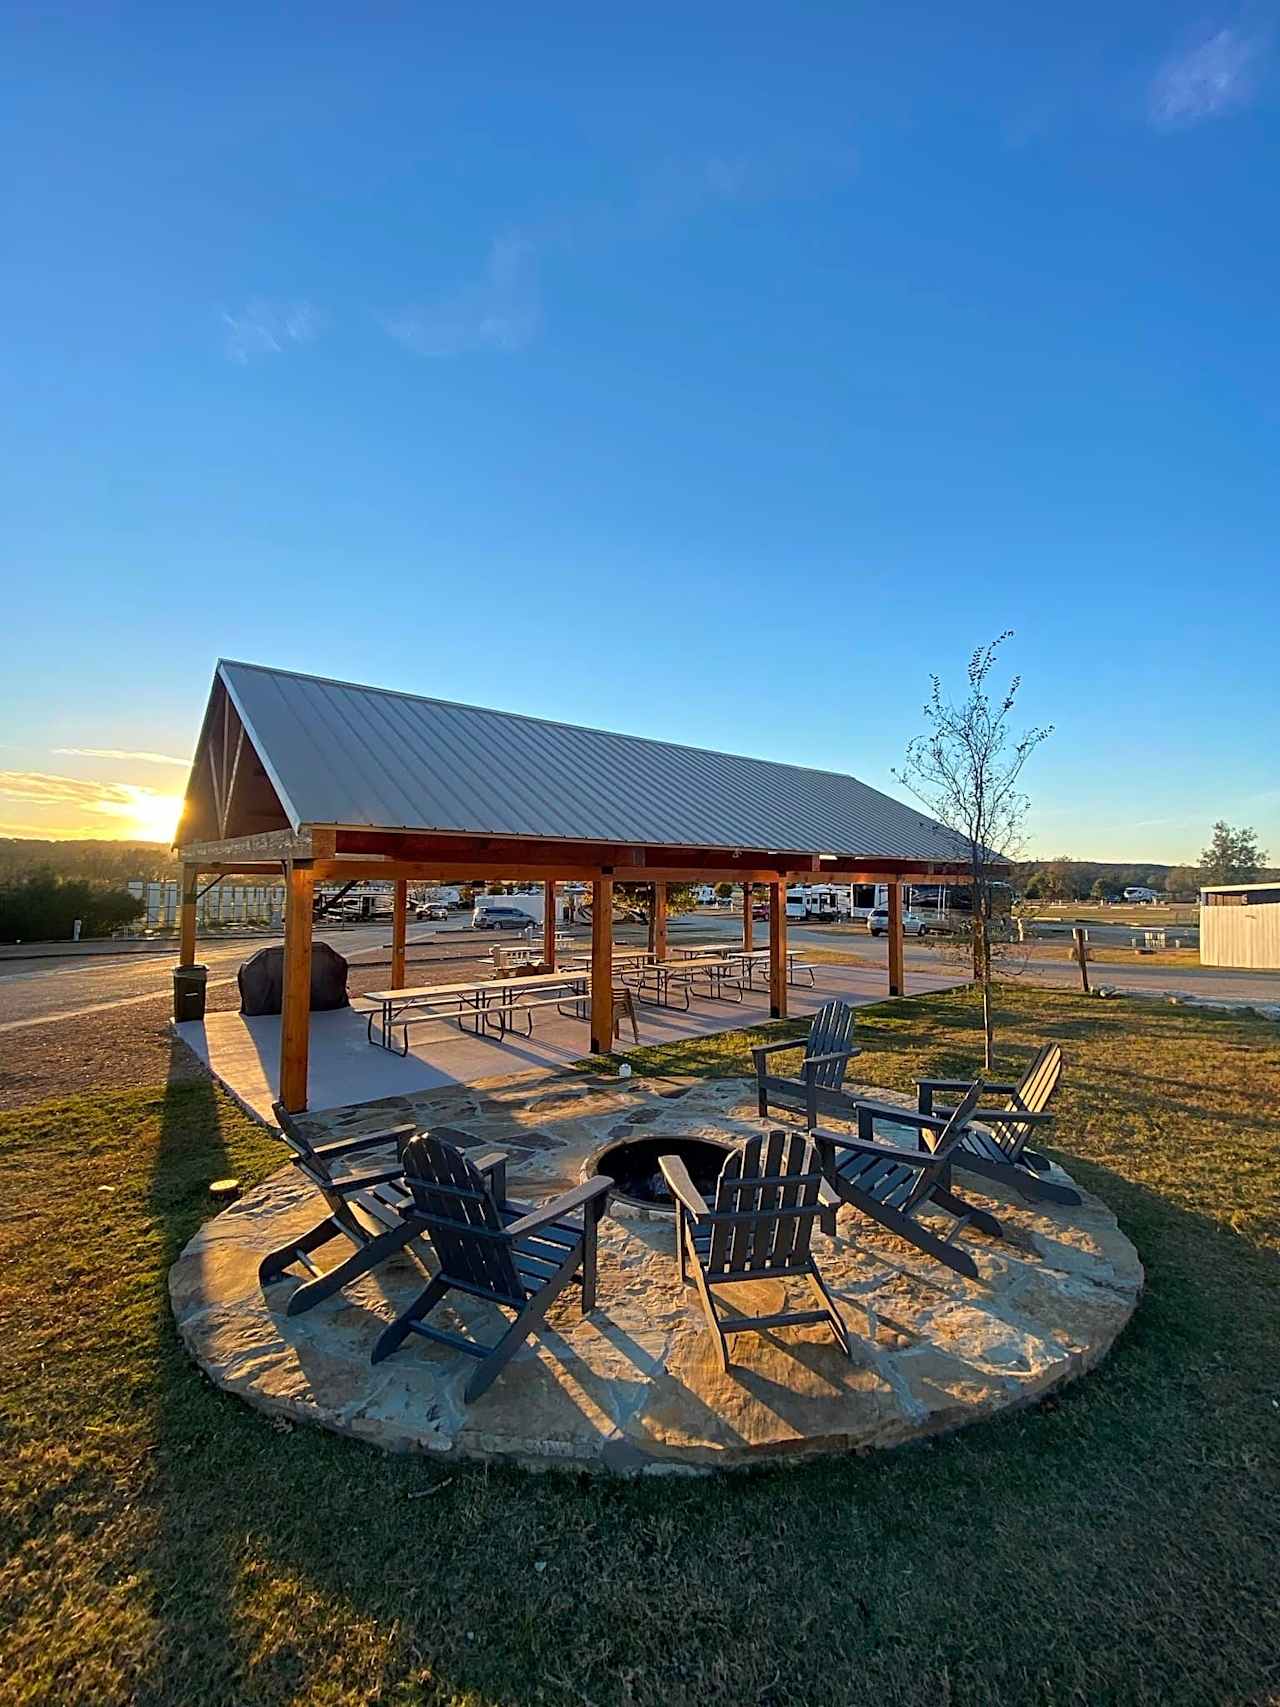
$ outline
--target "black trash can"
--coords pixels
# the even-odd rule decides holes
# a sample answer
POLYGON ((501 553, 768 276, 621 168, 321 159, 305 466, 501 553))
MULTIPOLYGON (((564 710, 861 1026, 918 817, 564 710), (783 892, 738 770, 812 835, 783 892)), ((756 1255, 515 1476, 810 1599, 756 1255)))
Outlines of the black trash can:
POLYGON ((174 968, 174 1021, 203 1020, 205 1016, 207 968, 202 963, 174 968))

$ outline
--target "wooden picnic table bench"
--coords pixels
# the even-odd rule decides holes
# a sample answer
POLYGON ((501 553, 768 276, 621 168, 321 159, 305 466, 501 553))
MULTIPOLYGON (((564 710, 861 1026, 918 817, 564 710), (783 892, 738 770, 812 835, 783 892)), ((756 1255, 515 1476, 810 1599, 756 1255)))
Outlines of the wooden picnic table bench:
POLYGON ((367 992, 366 999, 377 1005, 367 1018, 368 1041, 403 1055, 408 1054, 408 1029, 413 1025, 454 1021, 464 1030, 469 1022, 477 1037, 489 1029, 505 1034, 518 1012, 526 1015, 529 1034, 532 1030, 531 1008, 580 1001, 590 993, 590 975, 584 971, 568 971, 520 977, 483 980, 367 992), (403 1048, 396 1049, 392 1035, 397 1027, 403 1035, 403 1048), (531 999, 520 1002, 521 995, 531 999))

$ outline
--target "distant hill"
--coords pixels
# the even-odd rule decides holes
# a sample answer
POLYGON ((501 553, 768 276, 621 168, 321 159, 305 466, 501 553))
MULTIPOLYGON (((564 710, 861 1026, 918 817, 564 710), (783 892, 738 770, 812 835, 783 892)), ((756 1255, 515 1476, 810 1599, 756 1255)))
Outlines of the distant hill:
POLYGON ((120 885, 134 878, 153 880, 177 876, 180 864, 163 844, 108 840, 52 840, 0 837, 0 881, 9 881, 41 870, 50 871, 60 878, 72 878, 120 885))

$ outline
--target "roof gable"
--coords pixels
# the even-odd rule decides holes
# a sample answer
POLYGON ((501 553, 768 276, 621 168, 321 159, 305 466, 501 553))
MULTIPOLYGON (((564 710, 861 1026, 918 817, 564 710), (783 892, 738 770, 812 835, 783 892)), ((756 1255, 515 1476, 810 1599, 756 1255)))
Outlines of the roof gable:
MULTIPOLYGON (((961 852, 956 837, 920 811, 848 776, 223 660, 215 678, 215 697, 224 691, 291 827, 318 824, 432 832, 715 848, 822 852, 867 858, 954 861, 961 852)), ((212 703, 193 772, 193 784, 216 732, 212 703)), ((242 834, 233 799, 225 834, 242 834)))

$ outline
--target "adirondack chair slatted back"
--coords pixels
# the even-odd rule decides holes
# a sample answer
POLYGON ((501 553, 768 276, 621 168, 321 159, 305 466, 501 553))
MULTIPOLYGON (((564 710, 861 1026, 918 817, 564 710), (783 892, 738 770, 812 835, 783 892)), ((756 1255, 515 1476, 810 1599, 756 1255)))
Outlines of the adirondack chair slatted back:
POLYGON ((1024 1109, 1030 1112, 1043 1112, 1051 1098, 1060 1078, 1063 1062, 1062 1051, 1058 1044, 1052 1043, 1044 1046, 1031 1063, 1009 1105, 1010 1109, 1024 1109))
POLYGON ((754 1137, 727 1159, 717 1184, 706 1273, 710 1281, 719 1276, 787 1271, 808 1261, 813 1222, 818 1212, 821 1169, 812 1144, 802 1134, 774 1130, 766 1137, 754 1137))
POLYGON ((313 1183, 323 1189, 333 1185, 332 1171, 323 1158, 316 1155, 313 1143, 306 1136, 294 1119, 281 1103, 273 1103, 273 1115, 284 1139, 293 1152, 293 1162, 313 1183))
POLYGON ((507 1302, 523 1304, 527 1291, 516 1270, 511 1244, 489 1186, 470 1160, 456 1147, 428 1133, 411 1139, 404 1152, 405 1179, 419 1217, 426 1223, 443 1279, 507 1302))
MULTIPOLYGON (((805 1048, 806 1059, 835 1053, 850 1048, 854 1023, 854 1010, 847 1004, 838 1000, 831 1000, 824 1005, 813 1018, 805 1048)), ((843 1081, 847 1063, 843 1060, 826 1061, 815 1073, 816 1082, 821 1088, 838 1089, 843 1081)))
MULTIPOLYGON (((1039 1051, 1019 1083, 1018 1088, 1006 1105, 1009 1111, 1044 1112, 1060 1080, 1063 1062, 1061 1047, 1055 1043, 1049 1043, 1039 1051)), ((1016 1125, 1012 1123, 993 1129, 996 1141, 1007 1152, 1012 1152, 1031 1140, 1035 1129, 1030 1125, 1016 1125)))
MULTIPOLYGON (((972 1085, 950 1116, 944 1129, 935 1136, 922 1132, 921 1139, 936 1158, 945 1157, 959 1142, 981 1096, 982 1087, 980 1082, 972 1085)), ((902 1213, 909 1213, 921 1199, 930 1193, 937 1182, 937 1170, 930 1166, 923 1167, 901 1206, 902 1213)))

